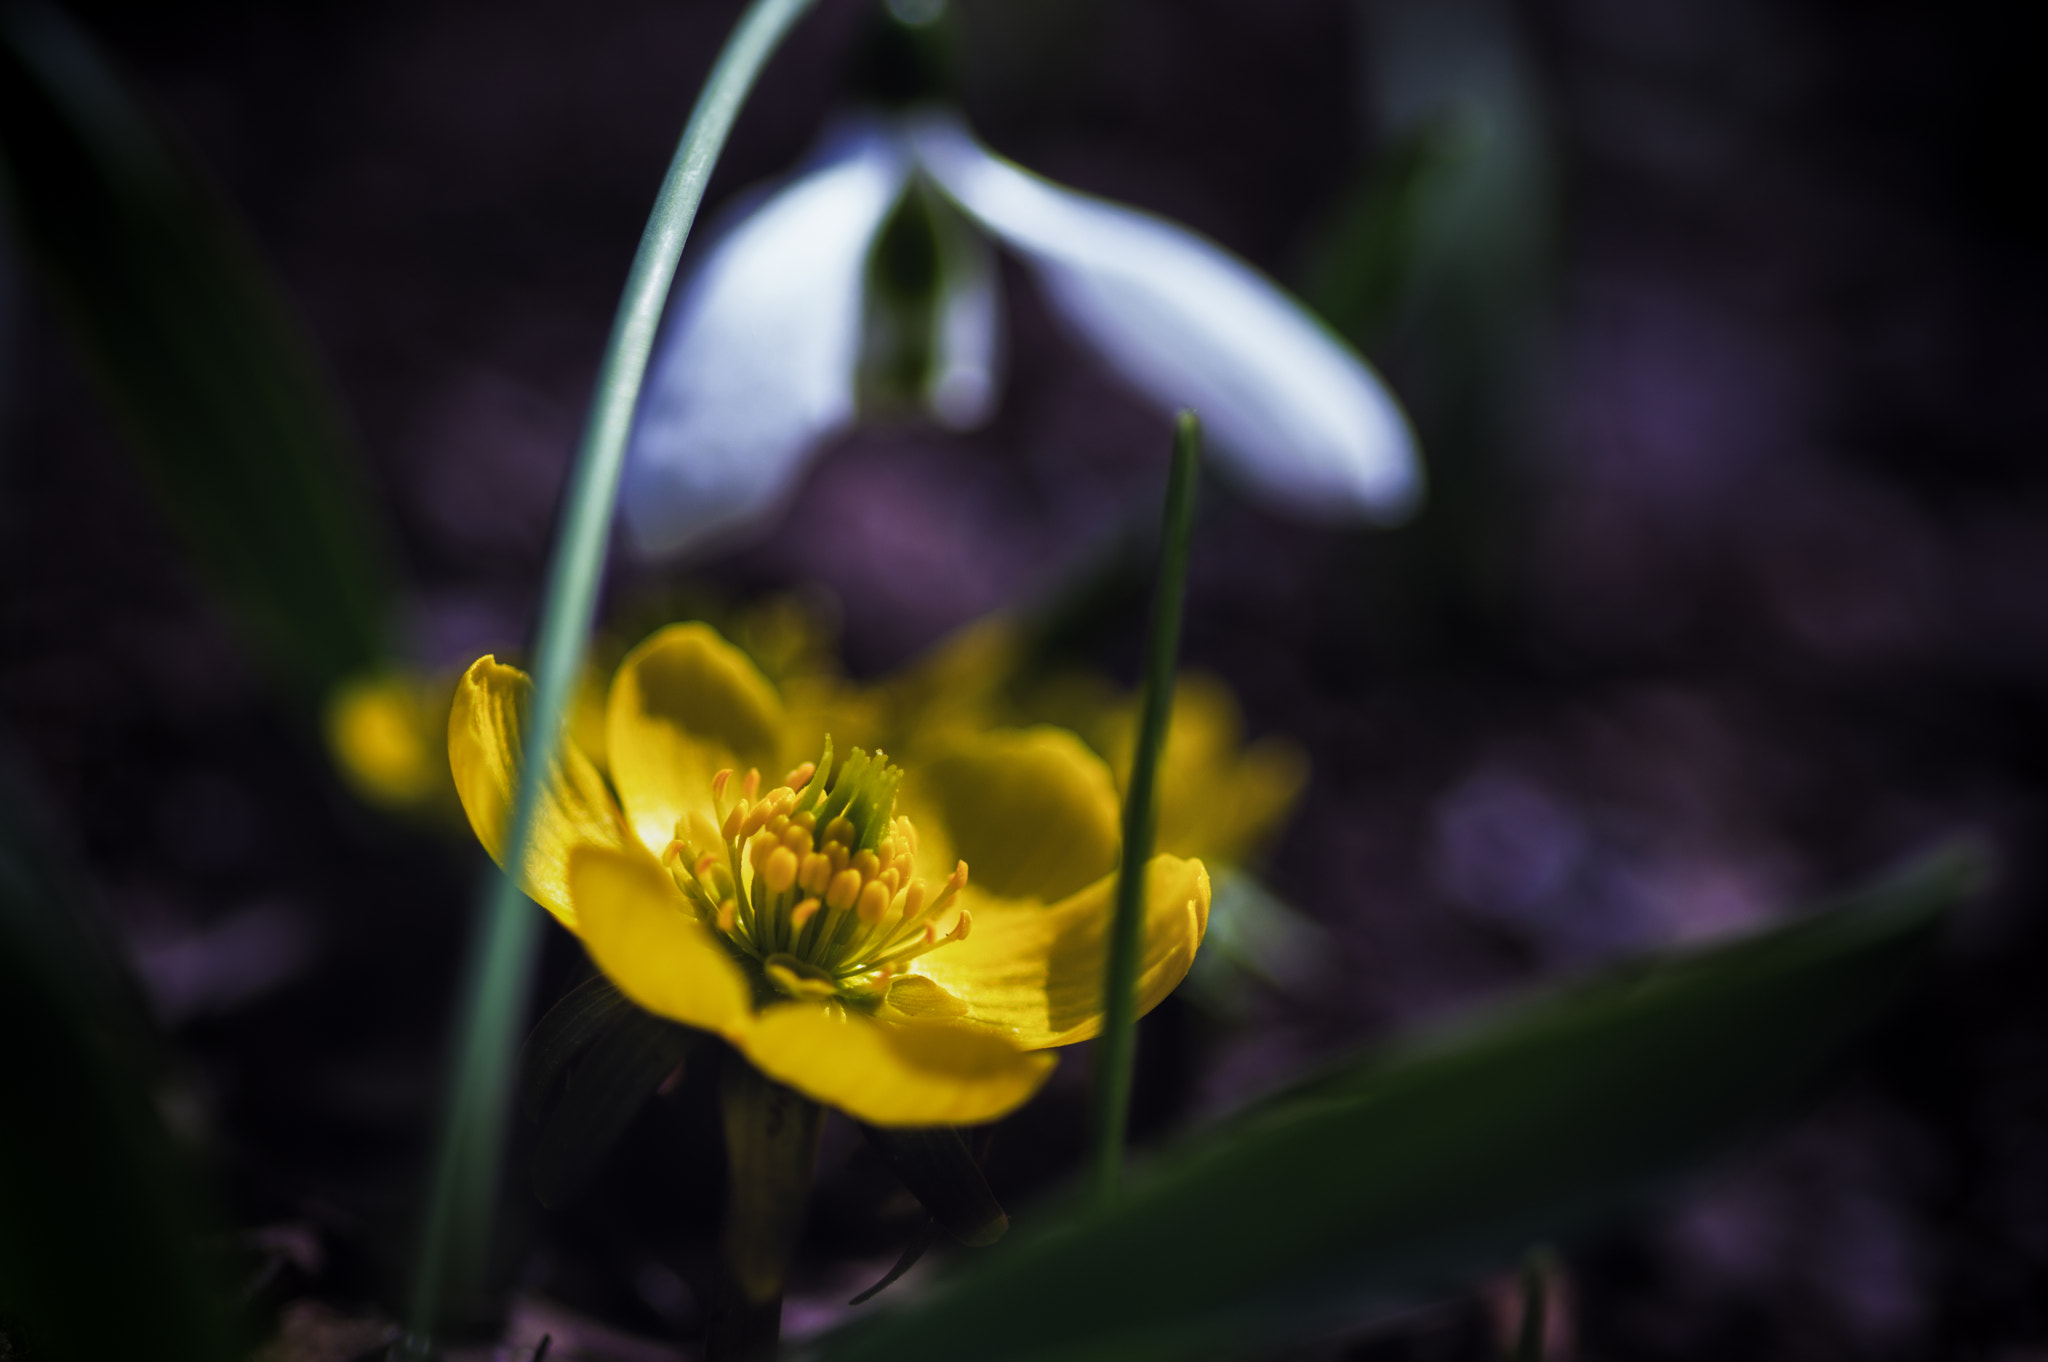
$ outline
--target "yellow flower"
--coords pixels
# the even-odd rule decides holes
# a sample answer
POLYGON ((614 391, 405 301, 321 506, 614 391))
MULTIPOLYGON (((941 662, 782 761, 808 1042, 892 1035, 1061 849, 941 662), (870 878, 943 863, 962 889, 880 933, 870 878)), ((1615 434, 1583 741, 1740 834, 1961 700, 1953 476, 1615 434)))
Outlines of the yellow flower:
MULTIPOLYGON (((1073 734, 1052 728, 951 734, 911 771, 856 747, 835 765, 829 707, 787 702, 746 657, 702 624, 662 629, 626 656, 613 680, 605 713, 610 785, 571 737, 550 780, 521 878, 524 888, 576 934, 619 990, 649 1011, 722 1036, 767 1076, 874 1125, 913 1126, 991 1121, 1030 1098, 1051 1072, 1046 1049, 1087 1039, 1101 1028, 1104 953, 1119 845, 1117 799, 1109 770, 1073 734), (789 771, 772 789, 760 772, 789 771)), ((500 863, 520 761, 528 679, 487 656, 462 678, 450 717, 449 751, 457 789, 477 835, 500 863)), ((1149 864, 1139 1006, 1149 1011, 1184 978, 1207 925, 1209 881, 1201 862, 1162 855, 1149 864)))
POLYGON ((395 668, 354 676, 338 685, 329 696, 323 717, 325 734, 335 765, 358 796, 379 807, 402 812, 421 808, 447 789, 447 777, 434 738, 447 710, 449 689, 445 678, 437 688, 429 678, 395 668))
MULTIPOLYGON (((1024 643, 1015 620, 996 614, 963 628, 896 676, 873 687, 844 682, 826 673, 798 679, 788 689, 807 703, 861 716, 865 738, 894 748, 915 765, 923 752, 956 736, 999 724, 1050 723, 1072 731, 1109 763, 1120 795, 1126 783, 1135 746, 1138 698, 1095 674, 1075 669, 1037 677, 1027 675, 1024 643)), ((1157 848, 1226 867, 1251 861, 1287 819, 1306 784, 1309 763, 1298 745, 1274 735, 1245 742, 1241 712, 1227 683, 1202 671, 1179 673, 1158 779, 1157 848)))

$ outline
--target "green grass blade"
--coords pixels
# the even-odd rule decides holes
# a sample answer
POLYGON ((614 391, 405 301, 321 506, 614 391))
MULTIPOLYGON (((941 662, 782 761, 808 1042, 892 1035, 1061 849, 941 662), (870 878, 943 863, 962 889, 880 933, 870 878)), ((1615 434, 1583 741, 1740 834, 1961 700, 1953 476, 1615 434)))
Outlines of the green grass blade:
MULTIPOLYGON (((778 43, 814 0, 752 0, 707 78, 665 179, 632 264, 602 364, 590 414, 568 485, 567 500, 544 591, 535 651, 535 687, 525 765, 528 776, 553 766, 567 701, 573 692, 590 634, 630 425, 667 293, 708 179, 748 90, 778 43)), ((422 1348, 451 1300, 475 1300, 481 1289, 494 1199, 499 1185, 520 1025, 525 1011, 542 917, 508 876, 494 874, 487 884, 461 1001, 453 1071, 417 1267, 412 1319, 414 1346, 422 1348)), ((506 864, 519 865, 532 829, 539 783, 527 777, 516 805, 506 864)))
POLYGON ((1113 1195, 1121 1173, 1135 1056, 1136 981, 1142 946, 1145 871, 1152 854, 1156 822, 1155 776, 1171 713, 1199 462, 1200 424, 1193 413, 1184 410, 1177 417, 1155 596, 1146 641, 1147 670, 1136 746, 1124 804, 1122 849, 1105 981, 1105 1019, 1096 1050, 1091 1128, 1091 1178, 1098 1197, 1113 1195))
POLYGON ((355 479, 361 457, 310 340, 231 207, 122 83, 82 30, 46 4, 0 5, 0 193, 39 276, 202 578, 231 602, 233 616, 266 664, 311 704, 335 682, 383 657, 390 577, 381 529, 355 479))
POLYGON ((1199 1358, 1261 1351, 1366 1317, 1396 1293, 1458 1283, 1625 1208, 1808 1092, 1929 968, 1949 906, 1982 876, 1981 856, 1953 851, 1833 908, 1737 942, 1672 955, 1493 1010, 1460 1026, 1333 1070, 1168 1151, 1109 1202, 1084 1197, 1064 1216, 1027 1216, 1009 1238, 912 1302, 823 1340, 812 1355, 824 1362, 904 1362, 1199 1358))

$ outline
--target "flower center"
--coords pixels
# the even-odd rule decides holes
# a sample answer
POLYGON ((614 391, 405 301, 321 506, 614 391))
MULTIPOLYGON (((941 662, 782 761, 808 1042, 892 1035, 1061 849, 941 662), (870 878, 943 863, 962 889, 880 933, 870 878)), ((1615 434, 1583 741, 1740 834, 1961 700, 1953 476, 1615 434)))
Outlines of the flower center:
POLYGON ((766 981, 789 997, 837 997, 878 1004, 909 961, 967 935, 972 921, 963 907, 951 931, 942 936, 937 925, 969 878, 962 860, 935 895, 911 871, 918 838, 910 819, 893 813, 901 772, 881 754, 854 749, 835 774, 829 737, 820 761, 796 767, 778 788, 762 793, 757 769, 735 783, 733 770, 721 770, 710 782, 718 824, 700 814, 679 821, 663 859, 704 920, 720 932, 742 956, 757 962, 766 981))

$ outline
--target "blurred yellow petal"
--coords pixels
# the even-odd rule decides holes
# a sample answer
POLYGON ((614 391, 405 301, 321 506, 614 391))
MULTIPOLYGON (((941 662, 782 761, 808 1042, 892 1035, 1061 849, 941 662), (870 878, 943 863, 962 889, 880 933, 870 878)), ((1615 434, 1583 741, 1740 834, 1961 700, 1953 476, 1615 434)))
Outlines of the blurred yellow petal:
POLYGON ((632 826, 645 845, 658 852, 670 842, 676 822, 693 810, 711 809, 710 779, 722 767, 759 767, 767 785, 780 783, 784 711, 773 688, 754 664, 707 625, 692 623, 667 626, 644 641, 623 659, 611 686, 607 720, 610 773, 632 826))
POLYGON ((666 871, 641 848, 624 851, 581 849, 569 860, 569 886, 578 910, 583 941, 594 962, 629 999, 656 1015, 733 1038, 743 1034, 751 1020, 751 991, 740 968, 714 932, 703 924, 666 871))
MULTIPOLYGON (((916 970, 971 1006, 975 1023, 1002 1029, 1027 1049, 1064 1045, 1094 1037, 1102 1022, 1106 936, 1112 915, 1115 879, 1111 874, 1061 902, 1045 905, 968 897, 973 927, 967 938, 919 958, 916 970)), ((1185 977, 1207 927, 1210 883, 1202 862, 1161 855, 1147 868, 1145 925, 1137 988, 1140 1016, 1163 1000, 1185 977)))
POLYGON ((916 660, 911 666, 881 687, 886 693, 894 721, 904 737, 924 742, 962 730, 979 731, 993 726, 1002 707, 1001 692, 1020 665, 1024 650, 1015 621, 1004 615, 991 615, 960 629, 916 660))
MULTIPOLYGON (((502 866, 523 750, 523 731, 532 686, 526 674, 486 656, 472 665, 458 684, 448 721, 448 755, 457 791, 476 836, 502 866)), ((605 783, 589 760, 566 735, 538 812, 521 880, 523 889, 574 931, 579 925, 566 879, 570 852, 584 846, 623 848, 629 843, 623 819, 605 783)))
POLYGON ((1054 1068, 1051 1056, 1028 1053, 998 1035, 940 1022, 894 1024, 852 1012, 835 1003, 791 1003, 766 1010, 736 1043, 761 1072, 861 1121, 880 1126, 920 1126, 985 1123, 1005 1115, 1035 1094, 1054 1068))
POLYGON ((338 684, 328 698, 323 716, 325 735, 335 764, 358 795, 377 806, 400 811, 415 810, 451 787, 444 757, 446 724, 451 690, 445 675, 437 682, 413 673, 391 670, 356 675, 338 684))
MULTIPOLYGON (((1058 728, 987 732, 948 743, 906 774, 904 796, 921 833, 927 829, 943 838, 951 853, 968 861, 974 886, 996 897, 1052 901, 1068 896, 1109 872, 1116 864, 1119 842, 1119 804, 1109 770, 1074 734, 1058 728)), ((925 863, 939 874, 951 869, 935 856, 925 863)))
MULTIPOLYGON (((1276 737, 1243 744, 1241 712, 1228 686, 1215 676, 1192 671, 1177 677, 1173 708, 1159 769, 1156 847, 1163 852, 1235 864, 1255 854, 1290 813, 1306 783, 1307 758, 1294 743, 1276 737)), ((1135 742, 1137 704, 1134 699, 1103 705, 1095 722, 1076 721, 1076 726, 1110 757, 1120 790, 1127 781, 1135 742)))

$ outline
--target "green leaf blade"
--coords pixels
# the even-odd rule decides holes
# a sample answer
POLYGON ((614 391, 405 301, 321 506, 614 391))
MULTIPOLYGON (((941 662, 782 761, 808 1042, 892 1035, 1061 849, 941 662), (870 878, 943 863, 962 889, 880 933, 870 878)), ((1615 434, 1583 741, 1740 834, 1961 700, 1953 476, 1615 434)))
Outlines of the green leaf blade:
POLYGON ((54 303, 124 432, 127 444, 206 580, 223 592, 262 658, 308 701, 386 656, 391 571, 385 532, 357 480, 363 459, 312 343, 234 210, 144 106, 128 92, 83 31, 50 6, 20 3, 0 10, 0 171, 6 202, 54 303))
POLYGON ((1082 1206, 1066 1220, 1023 1231, 914 1304, 824 1340, 817 1353, 827 1362, 906 1361, 967 1355, 985 1359, 1217 1356, 1354 1319, 1372 1302, 1454 1279, 1611 1214, 1785 1108, 1883 1016, 1931 962, 1946 907, 1975 880, 1979 858, 1954 852, 1930 861, 1896 882, 1759 937, 1682 955, 1497 1010, 1451 1031, 1330 1072, 1164 1155, 1111 1206, 1082 1206))

